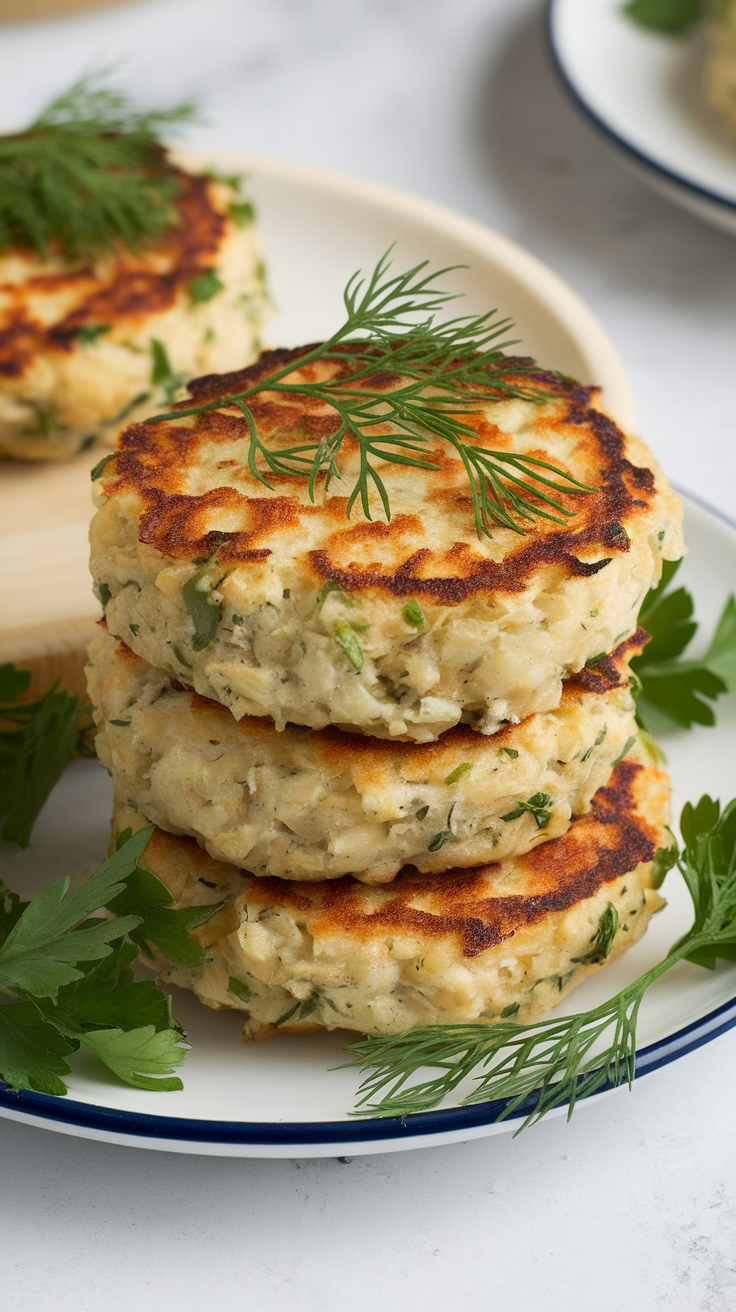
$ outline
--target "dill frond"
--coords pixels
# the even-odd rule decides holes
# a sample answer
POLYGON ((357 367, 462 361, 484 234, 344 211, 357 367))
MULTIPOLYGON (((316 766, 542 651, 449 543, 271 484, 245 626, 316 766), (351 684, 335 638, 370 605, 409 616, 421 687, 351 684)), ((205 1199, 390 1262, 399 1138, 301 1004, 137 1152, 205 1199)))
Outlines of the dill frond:
POLYGON ((0 137, 0 251, 15 248, 30 248, 43 258, 56 249, 71 257, 87 258, 120 244, 135 252, 143 243, 157 241, 179 219, 174 202, 179 189, 175 171, 168 163, 159 135, 162 129, 188 122, 194 117, 194 108, 187 103, 166 111, 142 111, 134 108, 123 93, 101 84, 105 73, 83 76, 69 90, 56 98, 24 132, 0 137))
POLYGON ((585 495, 595 490, 558 467, 532 456, 483 448, 467 420, 485 402, 515 398, 541 403, 551 398, 532 360, 506 357, 511 320, 498 318, 496 311, 439 321, 435 315, 457 296, 437 284, 452 268, 429 273, 427 260, 402 273, 393 273, 388 251, 367 279, 355 273, 344 290, 345 321, 332 337, 252 386, 203 404, 185 405, 145 420, 154 424, 232 406, 243 414, 250 430, 249 467, 252 476, 270 489, 267 473, 305 476, 313 502, 318 477, 341 478, 339 454, 348 433, 360 446, 360 471, 348 498, 347 517, 358 502, 366 519, 372 519, 371 492, 377 493, 387 519, 392 518, 388 494, 376 464, 384 462, 429 470, 438 468, 427 457, 428 444, 439 439, 452 446, 467 472, 478 538, 489 537, 498 526, 523 534, 526 525, 540 518, 563 524, 576 514, 558 498, 585 495), (331 407, 340 421, 336 431, 324 441, 271 451, 263 441, 248 401, 260 392, 271 391, 317 399, 331 407), (289 376, 318 360, 339 362, 339 373, 320 382, 289 381, 289 376), (386 374, 396 381, 386 387, 386 374))
POLYGON ((394 1037, 372 1037, 347 1047, 365 1077, 358 1094, 357 1115, 402 1116, 435 1108, 470 1076, 476 1085, 460 1104, 497 1103, 495 1121, 523 1115, 522 1130, 559 1106, 568 1105, 568 1120, 578 1101, 604 1088, 633 1083, 636 1067, 636 1027, 641 1002, 650 985, 683 959, 713 970, 718 959, 736 961, 736 800, 731 801, 721 815, 720 805, 705 795, 695 807, 687 803, 681 816, 681 832, 686 845, 681 854, 675 847, 662 850, 664 871, 677 864, 693 901, 694 921, 689 931, 672 947, 665 958, 609 1000, 587 1012, 520 1025, 502 1019, 494 1023, 421 1026, 394 1037), (429 1067, 439 1072, 431 1078, 416 1078, 429 1067))

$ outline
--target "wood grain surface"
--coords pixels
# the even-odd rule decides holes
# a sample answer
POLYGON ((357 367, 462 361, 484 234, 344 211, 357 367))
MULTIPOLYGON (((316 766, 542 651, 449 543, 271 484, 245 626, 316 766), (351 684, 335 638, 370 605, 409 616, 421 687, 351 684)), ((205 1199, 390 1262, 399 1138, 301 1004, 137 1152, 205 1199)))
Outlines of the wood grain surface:
POLYGON ((101 454, 98 449, 81 454, 68 463, 34 464, 8 461, 0 462, 0 664, 10 661, 33 672, 32 691, 42 691, 57 677, 71 692, 84 690, 85 649, 100 615, 100 606, 92 592, 88 564, 88 527, 92 512, 90 470, 101 454))

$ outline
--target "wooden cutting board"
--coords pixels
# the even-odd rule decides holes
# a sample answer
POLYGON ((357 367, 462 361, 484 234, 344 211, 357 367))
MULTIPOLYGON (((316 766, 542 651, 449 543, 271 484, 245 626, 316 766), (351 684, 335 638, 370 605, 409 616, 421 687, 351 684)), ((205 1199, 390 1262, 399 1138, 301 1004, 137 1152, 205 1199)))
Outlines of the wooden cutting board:
POLYGON ((33 672, 32 692, 44 691, 57 677, 69 691, 84 692, 85 649, 100 616, 100 606, 93 594, 88 567, 88 527, 92 512, 90 471, 102 452, 98 447, 64 463, 36 464, 0 461, 0 665, 10 661, 33 672))

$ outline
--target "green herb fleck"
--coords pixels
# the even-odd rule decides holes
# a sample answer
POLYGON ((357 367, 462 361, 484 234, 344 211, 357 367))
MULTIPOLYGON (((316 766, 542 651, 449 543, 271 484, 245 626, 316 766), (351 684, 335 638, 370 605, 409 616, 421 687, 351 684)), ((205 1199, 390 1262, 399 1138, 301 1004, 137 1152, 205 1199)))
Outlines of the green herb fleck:
POLYGON ((234 977, 229 977, 228 990, 236 996, 240 1001, 247 1002, 251 1001, 254 995, 252 990, 246 984, 234 977))
POLYGON ((507 1019, 513 1017, 518 1013, 520 1005, 518 1001, 508 1005, 501 1011, 501 1019, 507 1019))
POLYGON ((619 915, 615 906, 610 901, 601 916, 596 934, 591 941, 593 946, 584 957, 570 959, 580 964, 602 964, 610 954, 619 924, 619 915))
POLYGON ((194 304, 207 302, 223 289, 224 285, 212 268, 190 281, 188 287, 189 295, 194 304))
POLYGON ((518 750, 512 748, 506 747, 502 747, 502 751, 506 753, 510 758, 514 760, 518 758, 519 754, 518 750))
POLYGON ((335 580, 327 580, 322 586, 319 591, 316 598, 316 607, 318 611, 322 608, 328 596, 333 592, 341 594, 339 598, 345 605, 354 606, 354 601, 335 580))
POLYGON ((182 375, 176 374, 172 369, 166 347, 160 340, 153 338, 149 340, 152 360, 151 382, 153 386, 161 387, 169 404, 180 389, 184 380, 182 375))
POLYGON ((675 865, 679 856, 679 847, 672 834, 673 841, 671 846, 658 848, 653 858, 651 874, 651 886, 656 889, 660 888, 667 874, 675 865))
POLYGON ((423 821, 427 815, 429 811, 429 805, 424 805, 418 809, 415 813, 415 818, 420 821, 423 821))
POLYGON ((140 625, 135 623, 130 623, 128 626, 130 631, 134 636, 138 636, 140 625))
POLYGON ((457 841, 451 830, 447 829, 436 834, 428 845, 428 852, 434 852, 439 851, 447 844, 457 841))
POLYGON ((80 326, 75 332, 76 339, 85 344, 93 344, 102 336, 111 331, 111 325, 107 324, 101 324, 87 323, 80 326))
POLYGON ((234 612, 231 618, 234 625, 239 626, 243 624, 244 620, 242 615, 235 613, 234 612))
POLYGON ((103 610, 106 608, 110 601, 112 596, 111 590, 109 586, 106 582, 101 582, 98 587, 99 595, 103 610))
POLYGON ((172 648, 173 652, 180 664, 189 669, 193 668, 192 664, 184 657, 179 647, 172 644, 172 648))
POLYGON ((349 623, 339 618, 334 623, 335 640, 345 653, 357 672, 362 670, 364 662, 364 657, 362 649, 349 623))
POLYGON ((425 617, 416 599, 412 599, 404 606, 402 614, 406 623, 412 626, 420 633, 424 631, 425 625, 425 617))
POLYGON ((132 724, 130 719, 125 720, 123 719, 110 719, 109 723, 116 726, 121 727, 128 727, 132 724))
POLYGON ((103 457, 93 468, 91 471, 91 481, 96 481, 102 474, 110 461, 114 459, 118 453, 116 452, 112 452, 103 457))
POLYGON ((518 818, 527 812, 532 814, 539 830, 546 828, 551 818, 551 811, 554 805, 554 800, 550 795, 543 792, 538 792, 524 802, 520 802, 513 810, 501 817, 505 821, 510 821, 518 818))
POLYGON ((277 1028, 283 1024, 293 1016, 299 1009, 302 1004, 297 1002, 285 1012, 276 1020, 272 1022, 275 1028, 277 1028))
POLYGON ((612 763, 612 769, 616 767, 624 758, 635 744, 637 740, 636 736, 632 736, 627 739, 621 752, 612 763))
POLYGON ((228 207, 230 215, 237 226, 242 228, 254 223, 255 215, 254 207, 251 202, 245 201, 243 202, 233 202, 228 207))
POLYGON ((188 614, 194 625, 194 632, 191 642, 192 649, 197 652, 204 649, 213 641, 220 617, 219 602, 212 596, 212 585, 207 566, 197 572, 186 581, 182 588, 182 598, 188 614))
POLYGON ((473 763, 464 762, 460 764, 452 770, 445 779, 445 785, 452 785, 458 781, 461 777, 473 768, 473 763))
POLYGON ((581 762, 586 761, 591 755, 595 747, 600 746, 604 740, 607 734, 607 725, 605 725, 596 738, 593 745, 585 752, 581 758, 581 762))

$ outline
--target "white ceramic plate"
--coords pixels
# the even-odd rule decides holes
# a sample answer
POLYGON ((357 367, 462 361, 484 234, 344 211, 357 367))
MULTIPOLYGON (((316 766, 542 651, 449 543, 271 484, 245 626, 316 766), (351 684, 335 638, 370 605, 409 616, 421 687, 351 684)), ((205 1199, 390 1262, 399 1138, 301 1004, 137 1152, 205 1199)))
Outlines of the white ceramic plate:
MULTIPOLYGON (((332 1156, 397 1150, 472 1138, 511 1129, 515 1122, 494 1123, 498 1108, 445 1109, 401 1122, 355 1120, 350 1116, 358 1081, 354 1071, 335 1071, 349 1034, 282 1036, 272 1042, 243 1046, 237 1015, 207 1011, 186 993, 176 992, 175 1011, 189 1031, 193 1047, 185 1062, 183 1094, 146 1093, 122 1086, 82 1056, 76 1059, 68 1099, 0 1091, 0 1114, 25 1122, 88 1138, 165 1150, 240 1156, 332 1156)), ((523 347, 547 364, 603 385, 608 408, 625 424, 633 422, 633 408, 626 378, 615 352, 590 312, 554 274, 506 239, 440 207, 352 179, 227 152, 206 151, 199 157, 226 169, 247 169, 258 205, 273 294, 280 310, 270 333, 271 343, 295 344, 328 333, 340 316, 342 286, 356 267, 369 268, 392 241, 397 241, 397 260, 468 264, 469 270, 452 276, 467 293, 468 310, 483 310, 496 305, 516 319, 523 347)), ((0 873, 10 886, 33 893, 51 878, 94 867, 105 855, 111 802, 109 779, 95 763, 75 762, 47 804, 28 852, 4 849, 0 873)), ((672 1059, 733 1023, 736 973, 718 970, 714 976, 685 965, 651 992, 641 1022, 642 1072, 672 1059)), ((693 552, 685 567, 707 629, 713 622, 731 583, 736 562, 736 532, 709 513, 692 506, 688 526, 693 552)), ((735 791, 727 785, 736 737, 736 714, 721 710, 721 728, 675 737, 671 752, 678 792, 677 805, 704 789, 735 791), (707 734, 708 753, 695 753, 699 733, 707 734)), ((687 924, 687 897, 672 875, 671 906, 632 954, 575 993, 573 1009, 609 995, 659 957, 687 924)))
MULTIPOLYGON (((0 1114, 25 1123, 110 1142, 171 1151, 234 1156, 337 1156, 392 1151, 466 1140, 518 1128, 519 1120, 496 1121, 501 1105, 451 1106, 401 1121, 351 1118, 358 1082, 356 1071, 331 1069, 344 1060, 342 1048, 356 1038, 345 1031, 297 1036, 284 1035, 267 1042, 243 1045, 238 1014, 209 1012, 188 993, 174 989, 174 1012, 187 1028, 192 1046, 183 1068, 184 1092, 152 1094, 123 1086, 85 1057, 75 1058, 67 1099, 0 1089, 0 1114)), ((107 775, 96 763, 79 761, 70 766, 43 813, 28 852, 4 851, 0 874, 11 887, 33 893, 48 879, 98 864, 106 851, 112 790, 107 775)), ((721 964, 714 973, 681 963, 646 994, 640 1018, 638 1077, 670 1062, 736 1024, 736 966, 721 964)), ((736 697, 718 703, 718 728, 674 733, 663 738, 674 779, 676 816, 684 802, 706 791, 727 801, 736 791, 736 697)), ((736 529, 703 507, 687 502, 686 531, 691 550, 680 575, 695 594, 705 637, 709 634, 736 575, 736 529)), ((679 875, 670 873, 664 888, 669 904, 634 950, 576 990, 560 1012, 584 1009, 605 999, 659 960, 691 922, 689 899, 679 875)))
POLYGON ((634 24, 621 12, 621 0, 550 0, 548 14, 550 44, 559 70, 575 99, 639 174, 670 199, 720 227, 736 233, 736 140, 707 103, 701 86, 702 32, 696 29, 679 38, 647 31, 634 24))

